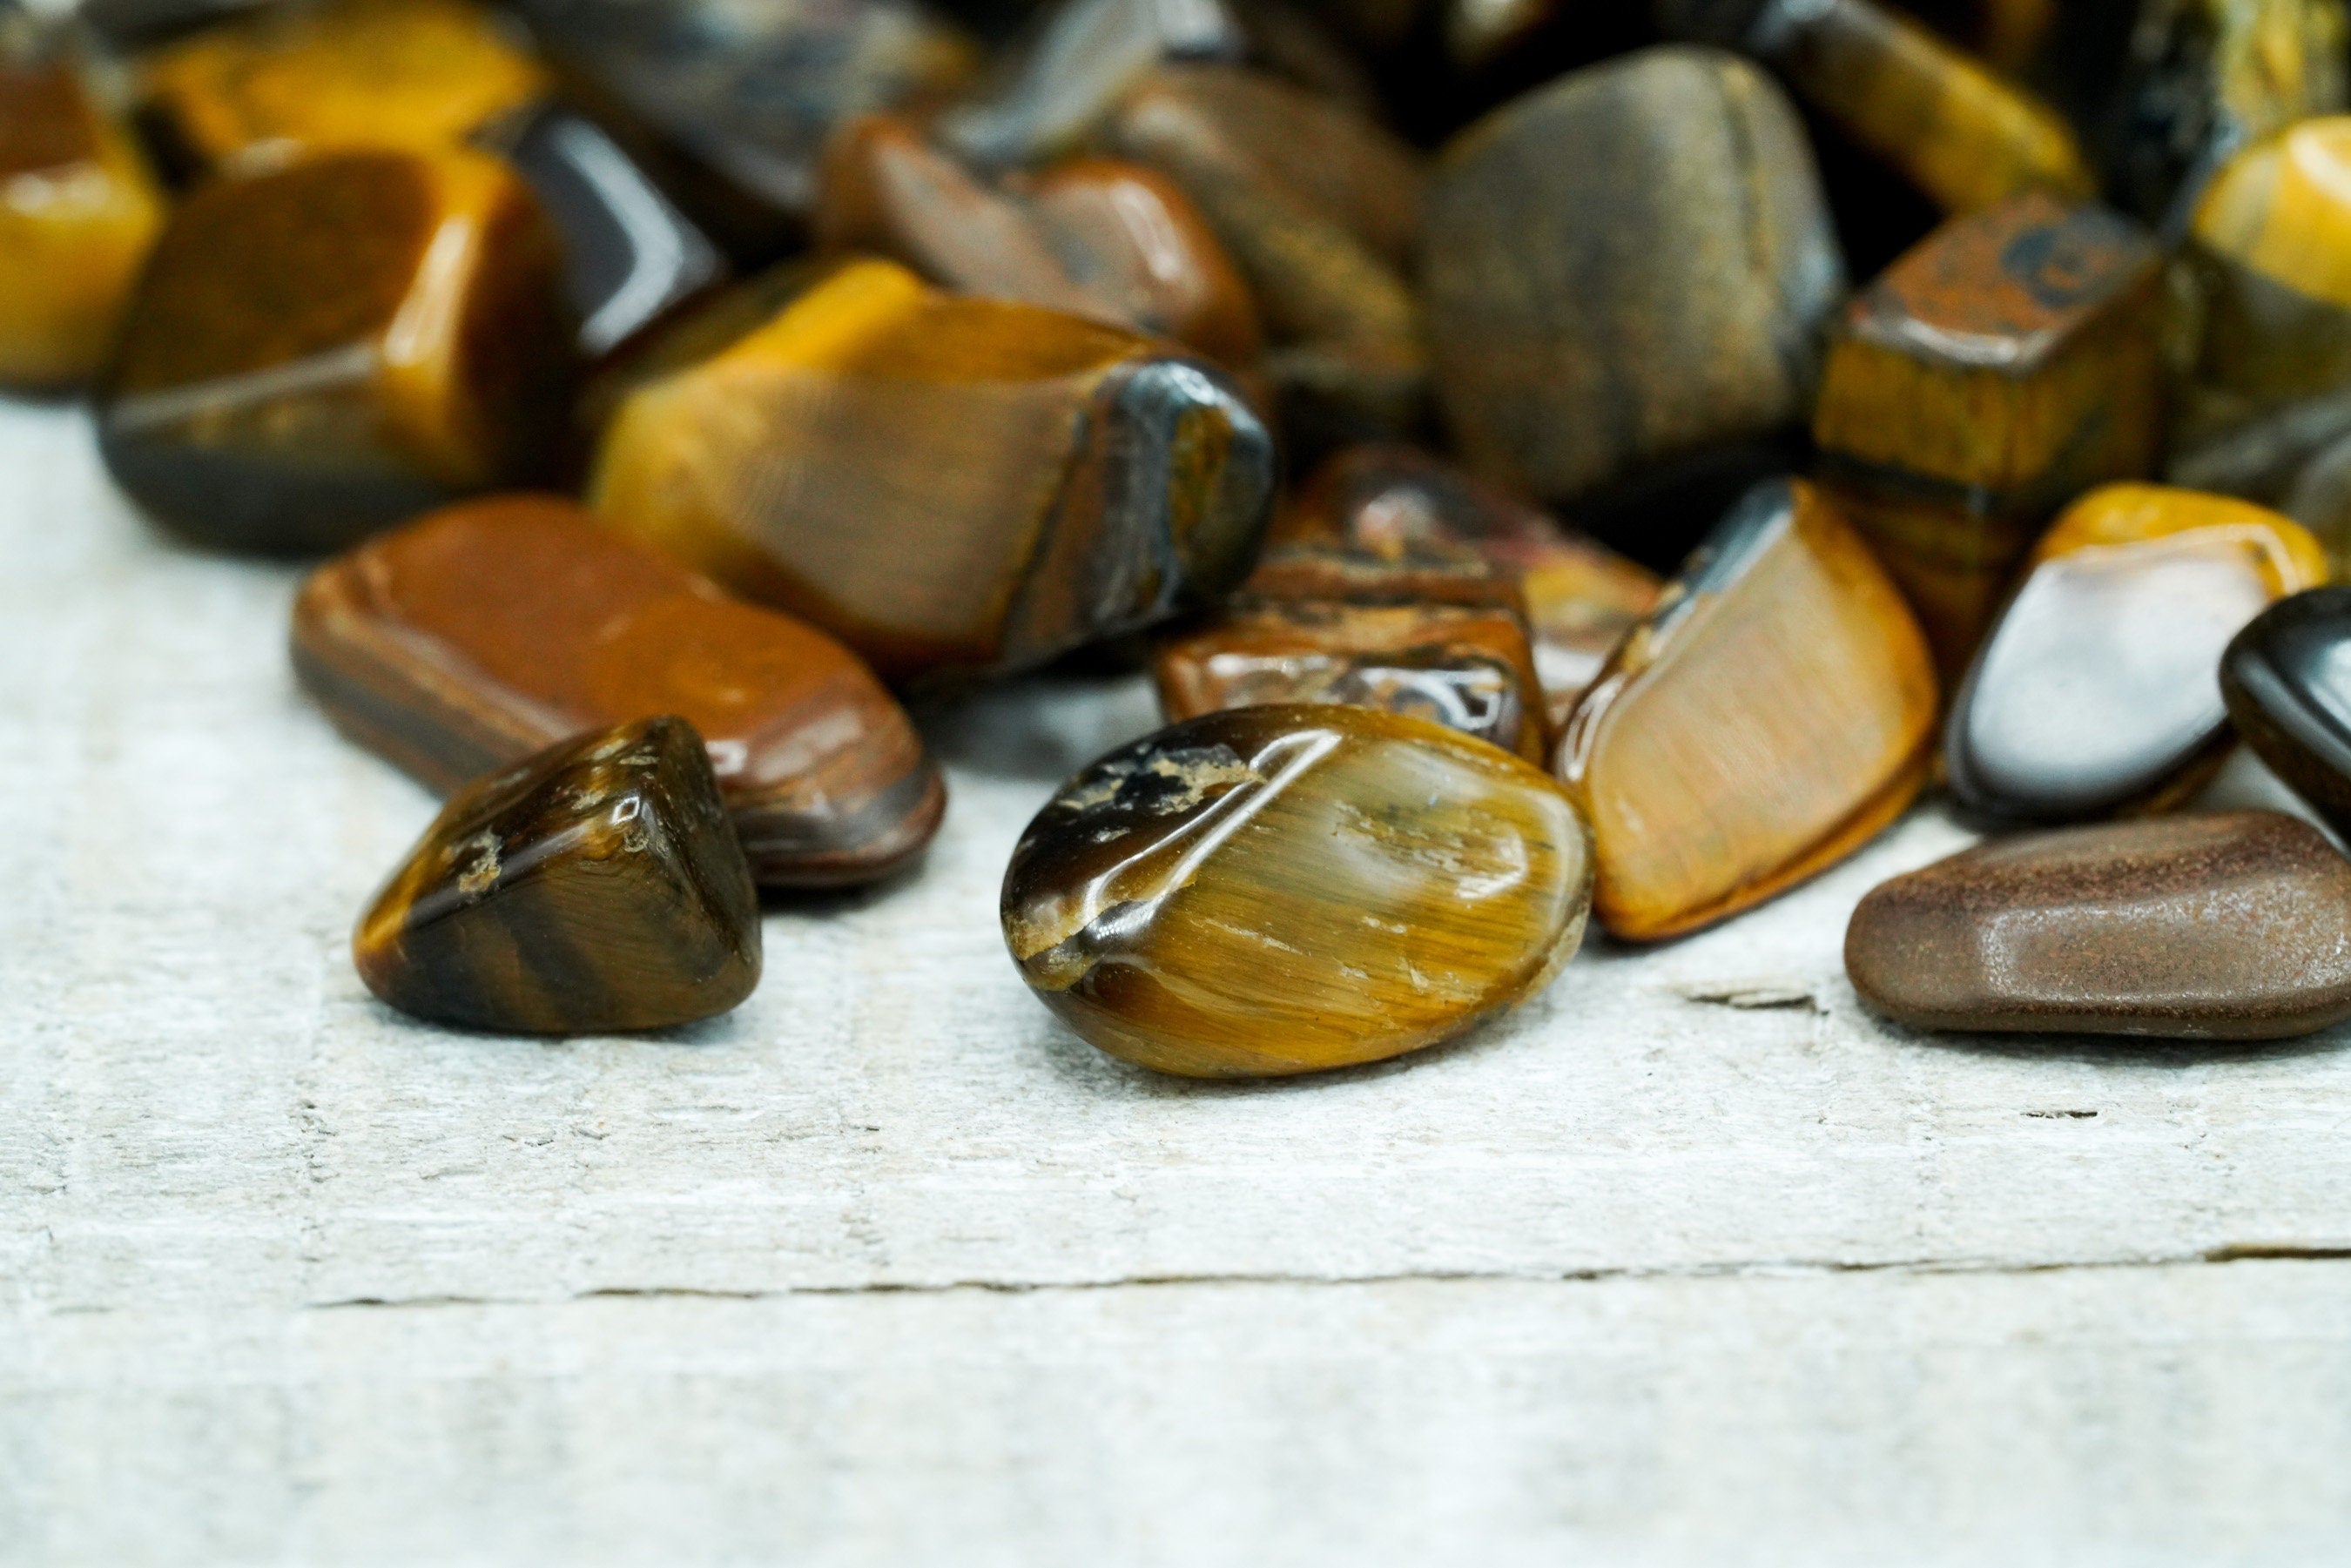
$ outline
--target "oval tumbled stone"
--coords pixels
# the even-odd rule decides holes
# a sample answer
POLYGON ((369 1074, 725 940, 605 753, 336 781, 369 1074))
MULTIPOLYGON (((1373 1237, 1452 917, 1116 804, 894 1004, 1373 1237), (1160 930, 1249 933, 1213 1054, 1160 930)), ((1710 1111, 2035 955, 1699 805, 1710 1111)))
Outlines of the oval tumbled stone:
POLYGON ((1593 873, 1587 830, 1574 804, 1550 777, 1500 749, 1422 719, 1350 706, 1277 705, 1217 712, 1178 724, 1107 756, 1071 779, 1031 824, 1014 852, 1001 894, 1004 935, 1025 979, 1052 1010, 1100 1050, 1162 1071, 1201 1078, 1291 1074, 1386 1059, 1437 1042, 1535 994, 1577 950, 1589 906, 1593 873))
POLYGON ((2254 1040, 2306 1034, 2351 1017, 2351 866, 2307 823, 2275 812, 2245 812, 2149 820, 2027 835, 1983 845, 1881 885, 1861 901, 1848 929, 1844 960, 1855 988, 1871 1008, 1898 1022, 1930 1030, 2096 1033, 2254 1040))
POLYGON ((2351 588, 2331 585, 2283 599, 2248 624, 2231 643, 2221 663, 2220 685, 2231 720, 2261 758, 2341 833, 2351 831, 2351 588))

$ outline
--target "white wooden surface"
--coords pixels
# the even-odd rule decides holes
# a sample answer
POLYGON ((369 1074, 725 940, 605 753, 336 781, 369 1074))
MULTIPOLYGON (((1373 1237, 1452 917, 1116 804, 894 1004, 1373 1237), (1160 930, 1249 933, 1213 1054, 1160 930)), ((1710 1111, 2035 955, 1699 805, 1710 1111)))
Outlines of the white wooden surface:
POLYGON ((671 1037, 550 1043, 438 1033, 375 1005, 347 962, 349 924, 432 810, 423 793, 335 737, 295 691, 281 650, 291 570, 199 556, 165 543, 111 496, 71 410, 0 412, 0 1563, 2342 1563, 2351 1553, 2351 1037, 2246 1050, 1928 1040, 1874 1024, 1841 978, 1841 928, 1861 891, 1964 841, 1929 811, 1814 886, 1719 931, 1646 955, 1593 948, 1518 1018, 1449 1050, 1311 1082, 1198 1087, 1102 1060, 1031 1003, 999 948, 994 888, 1013 836, 1064 771, 1152 723, 1134 684, 1024 685, 930 719, 955 792, 946 832, 920 876, 880 893, 776 909, 762 990, 737 1016, 671 1037))

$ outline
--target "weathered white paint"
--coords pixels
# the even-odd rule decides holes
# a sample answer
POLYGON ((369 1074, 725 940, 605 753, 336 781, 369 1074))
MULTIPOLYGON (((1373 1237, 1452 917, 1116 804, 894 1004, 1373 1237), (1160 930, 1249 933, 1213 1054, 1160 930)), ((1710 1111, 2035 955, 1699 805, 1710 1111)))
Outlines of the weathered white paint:
POLYGON ((1923 812, 1844 868, 1751 917, 1656 953, 1593 949, 1520 1016, 1451 1050, 1307 1082, 1200 1087, 1126 1070, 1074 1041, 1025 995, 995 934, 995 881, 1019 828, 1068 768, 1152 723, 1135 682, 1030 684, 928 720, 953 774, 948 827, 922 873, 883 892, 777 909, 761 992, 734 1018, 663 1039, 542 1042, 445 1035, 379 1008, 348 965, 349 923, 432 811, 424 794, 336 737, 293 688, 281 649, 293 572, 172 548, 108 492, 78 414, 0 409, 0 1561, 2322 1561, 2351 1552, 2351 1261, 2210 1262, 2256 1250, 2351 1251, 2351 1036, 2250 1050, 1935 1040, 1875 1024, 1841 979, 1841 927, 1861 891, 1964 841, 1948 820, 1923 812))

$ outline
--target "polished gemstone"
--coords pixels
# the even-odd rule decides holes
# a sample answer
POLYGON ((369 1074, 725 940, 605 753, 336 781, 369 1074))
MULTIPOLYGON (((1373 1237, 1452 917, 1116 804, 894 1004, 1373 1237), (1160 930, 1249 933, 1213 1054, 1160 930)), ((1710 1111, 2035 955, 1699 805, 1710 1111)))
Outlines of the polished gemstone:
POLYGON ((100 112, 71 58, 14 59, 0 52, 0 387, 54 389, 81 382, 95 371, 107 350, 132 282, 162 221, 162 205, 145 165, 126 133, 100 112))
POLYGON ((1845 965, 1856 991, 1874 1009, 1901 1023, 1928 1030, 2085 1033, 2253 1040, 2304 1035, 2351 1018, 2351 866, 2307 823, 2274 812, 2238 812, 2104 824, 2010 838, 1976 848, 1879 886, 1860 902, 1846 933, 1845 965))
POLYGON ((1661 47, 1575 72, 1503 108, 1461 134, 1447 150, 1429 196, 1422 268, 1438 392, 1462 453, 1479 473, 1547 499, 1563 500, 1651 465, 1767 433, 1802 417, 1816 371, 1819 331, 1844 290, 1843 267, 1801 123, 1780 90, 1750 65, 1714 50, 1661 47))
POLYGON ((1761 486, 1732 511, 1666 591, 1657 610, 1627 638, 1570 718, 1556 767, 1593 822, 1597 846, 1596 915, 1613 935, 1637 941, 1671 937, 1732 915, 1823 870, 1866 842, 1915 798, 1930 763, 1938 695, 1931 658, 1910 611, 1859 538, 1808 484, 1782 480, 1761 486))
POLYGON ((2167 809, 2194 792, 2225 757, 2231 738, 2215 672, 2231 638, 2271 601, 2325 580, 2325 559, 2314 538, 2289 519, 2247 502, 2161 486, 2120 484, 2094 491, 2068 509, 2032 554, 2027 573, 1955 696, 1944 742, 1951 790, 1970 809, 1994 819, 2054 821, 2167 809))
POLYGON ((171 218, 127 312, 120 347, 98 392, 99 436, 110 471, 141 505, 188 538, 215 547, 276 552, 326 552, 463 492, 557 476, 572 361, 572 329, 562 308, 561 246, 534 197, 502 163, 475 152, 328 154, 259 176, 209 182, 171 218))
POLYGON ((1771 64, 1813 106, 1949 213, 1967 213, 2023 191, 2043 190, 2076 200, 2093 194, 2096 183, 2074 136, 2057 111, 1895 8, 1874 0, 1656 0, 1661 24, 1670 35, 1745 51, 1771 64))
POLYGON ((1254 303, 1233 264, 1188 197, 1163 176, 1144 166, 1102 158, 1075 159, 1010 188, 997 188, 934 144, 912 122, 870 115, 843 127, 828 147, 816 225, 820 242, 832 249, 884 255, 955 291, 1019 301, 1094 318, 1176 340, 1236 368, 1253 363, 1261 346, 1254 303))
POLYGON ((799 614, 849 643, 892 680, 989 674, 1036 664, 1092 641, 1139 630, 1223 592, 1246 572, 1271 504, 1271 438, 1232 384, 1214 367, 1121 329, 1032 307, 942 295, 893 263, 865 260, 839 268, 769 321, 705 360, 651 382, 629 398, 602 440, 591 505, 607 520, 746 595, 799 614))
POLYGON ((2070 206, 2035 191, 1949 222, 1896 264, 1847 308, 1831 346, 1813 422, 1814 435, 1841 508, 1865 534, 1916 607, 1947 679, 1963 672, 2032 540, 2059 506, 2096 484, 2148 476, 2160 441, 2162 263, 2154 240, 2127 221, 2095 206, 2070 206))
POLYGON ((172 162, 188 172, 201 172, 240 156, 281 160, 290 152, 361 147, 437 151, 458 144, 493 119, 518 109, 547 90, 547 74, 486 10, 460 0, 338 0, 329 5, 275 6, 162 47, 144 61, 140 72, 143 120, 172 162))
POLYGON ((828 637, 789 617, 744 604, 600 524, 572 503, 554 497, 512 496, 460 504, 372 539, 314 572, 295 602, 292 645, 297 674, 342 731, 441 791, 582 731, 666 714, 686 718, 707 741, 717 779, 755 875, 766 886, 831 886, 872 881, 904 866, 928 844, 944 810, 944 788, 907 716, 860 661, 828 637))
POLYGON ((392 1006, 431 1022, 502 1032, 573 1034, 656 1029, 692 1022, 732 1009, 755 988, 761 967, 761 936, 757 894, 699 737, 682 720, 663 716, 579 736, 470 784, 451 800, 362 918, 353 940, 355 964, 371 990, 392 1006))
POLYGON ((1217 713, 1175 726, 1108 756, 1071 779, 1031 824, 1014 852, 1001 895, 1004 936, 1024 978, 1054 1012, 1100 1050, 1162 1071, 1203 1078, 1293 1074, 1385 1059, 1446 1040, 1537 993, 1576 950, 1590 902, 1588 833, 1573 804, 1546 775, 1503 752, 1424 720, 1351 706, 1262 706, 1217 713))
POLYGON ((2272 769, 2315 809, 2341 833, 2351 832, 2351 589, 2324 586, 2281 600, 2250 622, 2231 643, 2220 666, 2222 695, 2235 729, 2272 769))
POLYGON ((1652 573, 1526 504, 1416 448, 1369 444, 1333 454, 1276 520, 1274 538, 1280 540, 1325 538, 1379 552, 1462 543, 1518 576, 1532 637, 1534 662, 1555 732, 1624 636, 1655 604, 1661 584, 1652 573))
POLYGON ((1274 549, 1219 615, 1159 644, 1153 664, 1163 713, 1172 722, 1232 707, 1286 703, 1345 703, 1413 715, 1471 735, 1540 765, 1548 758, 1548 726, 1517 579, 1464 547, 1419 546, 1384 550, 1335 544, 1290 544, 1274 549))

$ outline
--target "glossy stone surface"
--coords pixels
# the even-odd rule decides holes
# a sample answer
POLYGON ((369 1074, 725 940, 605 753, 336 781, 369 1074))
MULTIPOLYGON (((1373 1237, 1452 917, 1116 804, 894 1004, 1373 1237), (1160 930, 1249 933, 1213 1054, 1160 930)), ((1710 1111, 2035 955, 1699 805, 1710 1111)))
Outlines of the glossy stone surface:
POLYGON ((501 163, 477 153, 374 152, 323 155, 267 174, 207 183, 174 213, 130 303, 118 354, 98 390, 99 438, 110 472, 141 506, 187 538, 214 547, 268 552, 326 552, 463 492, 550 477, 562 458, 574 331, 562 308, 561 246, 528 190, 501 163))
POLYGON ((2250 622, 2231 642, 2220 664, 2220 689, 2232 726, 2266 764, 2342 833, 2351 830, 2351 589, 2323 586, 2281 600, 2250 622))
POLYGON ((800 615, 849 643, 893 681, 977 675, 1035 664, 1091 641, 1141 629, 1219 594, 1246 572, 1271 504, 1271 438, 1235 389, 1213 367, 1120 329, 1021 305, 941 295, 894 264, 870 260, 842 267, 767 323, 706 360, 651 382, 627 400, 601 445, 590 503, 603 518, 742 593, 800 615))
POLYGON ((1290 416, 1315 426, 1399 431, 1411 429, 1424 410, 1426 371, 1420 311, 1406 277, 1426 177, 1422 156, 1358 113, 1261 72, 1229 66, 1200 65, 1159 70, 1127 95, 1101 132, 1105 146, 1165 172, 1192 197, 1241 270, 1276 348, 1264 367, 1290 416))
POLYGON ((0 52, 0 387, 53 389, 78 383, 95 371, 110 343, 124 301, 162 219, 162 204, 141 158, 127 135, 98 109, 71 58, 16 59, 0 52))
POLYGON ((2094 194, 2096 181, 2062 115, 1896 9, 1871 0, 1656 0, 1660 22, 1669 35, 1740 49, 1769 63, 1807 100, 1949 213, 1969 212, 2023 191, 2043 190, 2074 200, 2094 194))
POLYGON ((889 256, 947 288, 1089 316, 1183 342, 1236 368, 1251 364, 1262 346, 1253 299, 1224 249, 1189 199, 1167 179, 1143 166, 1108 159, 1076 159, 1008 189, 992 185, 928 141, 917 126, 893 117, 868 116, 844 126, 828 147, 815 229, 823 246, 889 256))
POLYGON ((370 989, 391 1006, 434 1023, 502 1032, 575 1035, 670 1027, 716 1016, 740 1003, 758 984, 761 962, 760 915, 751 876, 726 816, 701 739, 683 720, 656 718, 577 737, 469 785, 450 801, 364 915, 353 938, 354 961, 370 989))
POLYGON ((1008 946, 1029 985, 1057 1015, 1100 1050, 1165 1071, 1202 1077, 1286 1075, 1381 1060, 1442 1041, 1537 993, 1577 949, 1592 888, 1587 831, 1573 805, 1548 777, 1507 754, 1419 719, 1348 706, 1265 706, 1221 712, 1177 725, 1112 754, 1072 778, 1022 836, 1006 875, 1001 911, 1008 946))
POLYGON ((793 619, 744 604, 599 524, 573 503, 553 497, 512 496, 461 504, 372 539, 313 573, 295 602, 292 634, 295 671, 343 733, 442 792, 582 731, 665 714, 684 717, 707 741, 719 786, 757 880, 768 886, 834 886, 869 882, 904 867, 926 847, 945 811, 944 788, 907 716, 862 664, 832 640, 793 619))
POLYGON ((1650 465, 1768 433, 1802 416, 1817 370, 1819 329, 1844 290, 1844 271, 1802 126, 1780 90, 1750 64, 1712 50, 1662 47, 1570 74, 1481 120, 1447 148, 1428 198, 1422 261, 1430 342, 1443 411, 1467 460, 1479 473, 1549 500, 1565 500, 1650 465))
POLYGON ((1614 936, 1653 941, 1698 929, 1760 903, 1844 858, 1899 815, 1919 790, 1930 761, 1938 695, 1930 654, 1907 604, 1859 538, 1807 483, 1781 480, 1761 486, 1732 511, 1666 591, 1657 610, 1627 638, 1571 716, 1555 766, 1593 825, 1598 860, 1595 913, 1614 936))
POLYGON ((2068 509, 2032 553, 2026 575, 1954 698, 1944 745, 1951 791, 1970 810, 1999 820, 2054 821, 2164 809, 2192 794, 2223 758, 2231 740, 2215 672, 2229 641, 2271 601, 2325 580, 2325 559, 2314 539, 2290 519, 2240 500, 2159 486, 2121 484, 2095 491, 2068 509))
POLYGON ((1374 444, 1341 451, 1325 462, 1275 521, 1275 539, 1327 539, 1382 552, 1463 543, 1519 579, 1552 728, 1557 730, 1623 637, 1654 605, 1662 584, 1654 574, 1524 503, 1414 447, 1374 444))
POLYGON ((2108 824, 2012 838, 1980 846, 1879 886, 1860 902, 1846 933, 1845 965, 1856 990, 1871 1008, 1900 1023, 1928 1030, 2108 1034, 2256 1041, 2306 1034, 2351 1018, 2351 866, 2307 823, 2273 812, 2244 812, 2108 824))
POLYGON ((2068 205, 2035 191, 1948 223, 1871 285, 1844 312, 1830 350, 1813 419, 1814 437, 1842 510, 1864 532, 1917 610, 1947 678, 1963 672, 2033 538, 2060 505, 2095 485, 2149 475, 2161 440, 2161 256, 2151 237, 2127 221, 2095 206, 2068 205))
POLYGON ((339 0, 332 5, 275 6, 165 46, 141 62, 142 119, 172 163, 193 174, 241 156, 281 160, 292 152, 357 147, 392 147, 431 152, 456 145, 486 123, 539 97, 549 86, 546 72, 486 10, 459 0, 339 0))
POLYGON ((572 91, 642 159, 692 216, 745 265, 773 258, 800 238, 816 196, 819 156, 833 129, 862 112, 935 108, 966 89, 978 66, 977 49, 958 29, 918 0, 768 0, 753 5, 721 0, 522 0, 521 9, 572 91))
POLYGON ((1548 724, 1516 579, 1465 549, 1375 550, 1334 544, 1292 544, 1273 549, 1219 615, 1158 645, 1152 665, 1164 716, 1173 722, 1233 707, 1281 703, 1345 703, 1413 715, 1474 736, 1541 766, 1548 758, 1548 724))

